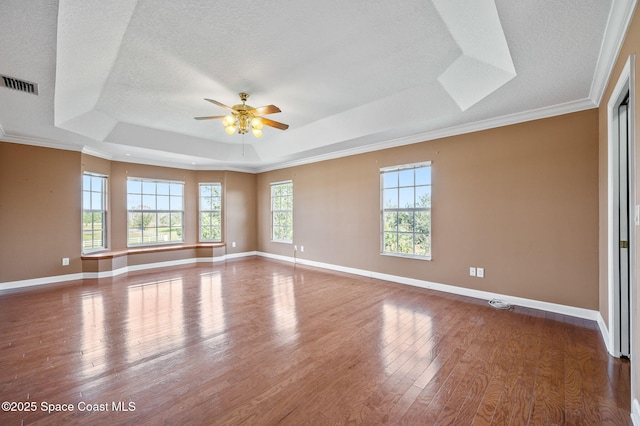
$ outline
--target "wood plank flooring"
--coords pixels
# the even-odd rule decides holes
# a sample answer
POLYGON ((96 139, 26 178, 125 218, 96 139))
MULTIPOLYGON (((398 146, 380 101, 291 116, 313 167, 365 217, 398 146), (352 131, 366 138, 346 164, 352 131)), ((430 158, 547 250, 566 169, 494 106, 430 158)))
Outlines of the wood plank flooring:
POLYGON ((0 293, 0 401, 15 402, 9 408, 19 411, 0 411, 1 425, 40 424, 245 424, 268 425, 272 424, 541 425, 630 425, 629 363, 608 356, 594 322, 518 307, 510 311, 495 310, 484 301, 259 258, 248 258, 220 263, 158 270, 108 279, 79 281, 45 288, 0 293))

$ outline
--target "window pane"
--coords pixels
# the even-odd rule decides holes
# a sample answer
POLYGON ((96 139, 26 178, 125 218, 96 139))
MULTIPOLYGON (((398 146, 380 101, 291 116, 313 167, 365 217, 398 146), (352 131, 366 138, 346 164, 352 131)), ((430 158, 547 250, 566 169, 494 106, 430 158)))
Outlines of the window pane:
POLYGON ((430 237, 426 234, 415 234, 415 254, 420 255, 430 255, 431 250, 430 243, 430 237))
POLYGON ((91 176, 91 191, 100 192, 102 192, 103 181, 104 177, 95 176, 91 176))
POLYGON ((397 208, 398 206, 398 189, 385 189, 384 191, 383 206, 385 208, 397 208))
POLYGON ((431 167, 422 167, 415 170, 416 185, 430 185, 431 183, 431 167))
POLYGON ((158 213, 158 226, 168 227, 171 225, 170 220, 170 214, 168 213, 158 213))
POLYGON ((170 184, 170 194, 173 196, 178 196, 182 197, 183 193, 183 185, 181 184, 177 184, 174 183, 170 184))
POLYGON ((431 211, 426 211, 424 212, 415 212, 415 232, 427 235, 430 235, 431 217, 431 211))
POLYGON ((128 194, 141 194, 142 192, 142 182, 140 181, 132 180, 128 180, 127 183, 127 190, 128 194))
POLYGON ((103 201, 102 197, 100 193, 92 192, 91 195, 91 209, 94 210, 103 210, 103 204, 102 206, 103 201))
POLYGON ((414 208, 414 187, 410 187, 408 188, 399 188, 399 208, 414 208))
POLYGON ((151 194, 155 195, 156 191, 156 182, 142 181, 142 193, 145 194, 151 194))
POLYGON ((178 211, 183 209, 183 201, 182 197, 178 196, 171 196, 170 199, 170 210, 174 211, 178 211))
POLYGON ((138 210, 142 209, 142 196, 139 194, 128 194, 127 199, 127 209, 130 210, 138 210))
POLYGON ((157 217, 156 213, 149 213, 145 212, 142 214, 143 228, 156 227, 157 225, 157 217))
POLYGON ((92 214, 92 218, 93 228, 96 229, 102 229, 103 227, 103 213, 101 212, 95 212, 92 214))
POLYGON ((169 210, 170 208, 169 200, 169 196, 159 195, 158 194, 157 201, 157 209, 160 210, 169 210))
POLYGON ((156 196, 154 195, 146 195, 146 194, 141 197, 143 197, 143 201, 142 205, 144 210, 156 210, 156 196))
POLYGON ((385 232, 384 235, 384 248, 385 252, 397 252, 397 233, 385 232))
POLYGON ((406 254, 413 254, 414 250, 413 245, 414 245, 413 236, 412 234, 402 234, 402 233, 398 235, 398 252, 406 254))
POLYGON ((431 206, 431 186, 419 186, 415 188, 416 192, 416 207, 420 207, 427 208, 431 206))
POLYGON ((162 195, 169 195, 169 187, 170 187, 169 183, 158 182, 157 185, 157 194, 162 195))
POLYGON ((383 216, 384 218, 384 231, 397 231, 398 227, 398 213, 396 212, 385 212, 383 216))
POLYGON ((398 232, 413 232, 414 224, 414 219, 413 212, 402 211, 398 213, 398 232))
POLYGON ((402 187, 409 186, 413 186, 414 184, 414 169, 407 169, 399 172, 399 186, 402 187))
POLYGON ((91 208, 91 192, 83 191, 83 201, 82 199, 83 205, 83 210, 90 210, 91 208))
POLYGON ((383 174, 383 186, 384 188, 388 188, 397 187, 398 185, 398 172, 388 172, 383 174))

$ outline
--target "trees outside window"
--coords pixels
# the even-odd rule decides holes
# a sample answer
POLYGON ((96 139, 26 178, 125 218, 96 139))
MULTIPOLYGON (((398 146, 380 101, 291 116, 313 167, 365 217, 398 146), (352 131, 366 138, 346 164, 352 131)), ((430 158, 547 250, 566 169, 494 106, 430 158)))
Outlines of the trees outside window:
POLYGON ((381 239, 382 253, 394 255, 415 257, 427 259, 431 259, 431 162, 414 164, 380 169, 381 187, 381 212, 382 232, 381 239))
POLYGON ((271 215, 272 241, 292 243, 293 239, 293 184, 291 180, 284 182, 271 183, 271 215))
POLYGON ((200 241, 207 242, 220 242, 222 239, 222 187, 221 183, 199 183, 199 225, 200 231, 199 235, 200 241))
POLYGON ((84 173, 82 184, 82 199, 83 209, 82 213, 83 217, 82 224, 82 248, 83 252, 104 249, 106 248, 106 198, 107 176, 90 173, 84 173))
POLYGON ((184 182, 179 182, 129 178, 127 182, 128 246, 183 242, 184 190, 184 182))

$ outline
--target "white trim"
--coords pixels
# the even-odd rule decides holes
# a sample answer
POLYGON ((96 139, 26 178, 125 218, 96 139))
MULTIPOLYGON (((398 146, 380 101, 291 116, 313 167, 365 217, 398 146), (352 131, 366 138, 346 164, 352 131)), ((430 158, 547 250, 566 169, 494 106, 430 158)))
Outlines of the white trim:
MULTIPOLYGON (((617 224, 617 215, 615 211, 615 198, 618 188, 615 184, 615 176, 618 172, 619 168, 617 128, 614 112, 620 102, 623 95, 629 90, 629 104, 630 130, 628 138, 629 146, 633 155, 635 144, 635 131, 634 120, 635 86, 633 77, 635 70, 635 55, 630 55, 626 62, 610 97, 607 103, 607 163, 608 167, 607 184, 608 195, 607 208, 607 249, 609 322, 609 353, 618 358, 621 354, 619 348, 620 344, 616 318, 620 307, 616 302, 618 290, 615 284, 616 280, 617 244, 613 241, 617 224)), ((629 217, 634 218, 635 201, 634 172, 635 164, 632 162, 629 167, 630 179, 629 192, 630 196, 629 217)), ((634 283, 636 266, 635 263, 635 231, 631 229, 629 235, 631 267, 630 283, 634 283)), ((635 158, 631 157, 631 162, 635 158)))
POLYGON ((610 79, 619 54, 623 44, 636 6, 637 0, 619 0, 613 1, 607 23, 590 91, 590 98, 596 105, 600 104, 609 80, 610 79))
POLYGON ((517 297, 495 293, 476 290, 450 285, 393 275, 364 270, 360 269, 302 259, 262 252, 257 252, 258 256, 309 266, 332 270, 357 275, 408 285, 481 299, 490 300, 496 298, 503 300, 511 304, 570 316, 594 321, 598 322, 599 312, 594 310, 517 297))
POLYGON ((68 281, 72 281, 86 279, 94 279, 109 278, 135 271, 168 267, 196 263, 205 263, 220 262, 231 259, 254 256, 258 253, 252 251, 213 257, 191 258, 171 261, 159 262, 127 266, 114 270, 99 272, 83 272, 79 273, 14 281, 0 282, 0 291, 19 289, 68 281))
POLYGON ((80 280, 86 278, 83 273, 77 273, 73 274, 61 275, 14 281, 0 283, 0 292, 6 290, 10 290, 22 288, 26 288, 36 286, 48 284, 52 284, 67 281, 71 281, 80 280))
POLYGON ((640 426, 640 403, 637 399, 633 399, 632 404, 631 417, 633 425, 638 426, 640 426))
POLYGON ((612 352, 612 350, 610 346, 611 344, 611 340, 609 334, 608 328, 600 312, 598 310, 597 315, 597 319, 596 319, 601 335, 607 351, 610 355, 612 352))

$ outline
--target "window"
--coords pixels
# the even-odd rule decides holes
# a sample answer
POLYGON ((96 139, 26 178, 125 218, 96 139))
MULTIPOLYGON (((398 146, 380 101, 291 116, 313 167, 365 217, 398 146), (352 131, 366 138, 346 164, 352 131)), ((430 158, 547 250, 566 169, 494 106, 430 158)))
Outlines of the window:
POLYGON ((82 248, 83 252, 106 248, 106 225, 106 188, 107 176, 88 173, 83 173, 82 203, 83 205, 82 236, 82 248))
POLYGON ((184 209, 183 204, 184 182, 178 182, 151 180, 136 178, 128 178, 127 183, 128 237, 128 246, 179 242, 183 242, 183 223, 184 209))
POLYGON ((271 212, 272 234, 272 240, 280 242, 292 242, 293 238, 293 186, 292 181, 271 183, 271 212))
POLYGON ((431 162, 421 163, 380 169, 381 187, 382 253, 387 254, 414 257, 425 259, 431 259, 431 162))
POLYGON ((210 241, 219 242, 222 238, 222 228, 221 224, 222 210, 222 188, 220 183, 199 183, 199 205, 200 241, 210 241))

